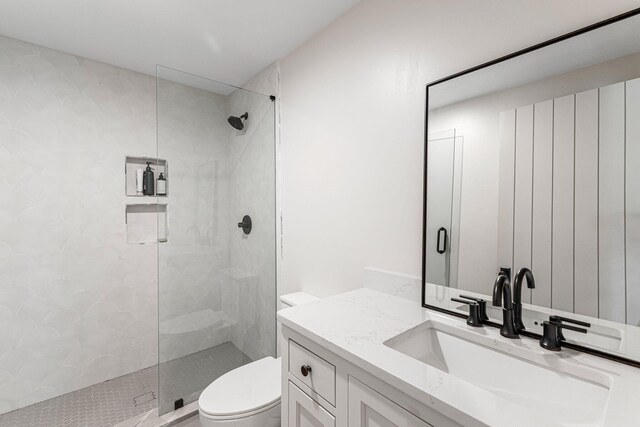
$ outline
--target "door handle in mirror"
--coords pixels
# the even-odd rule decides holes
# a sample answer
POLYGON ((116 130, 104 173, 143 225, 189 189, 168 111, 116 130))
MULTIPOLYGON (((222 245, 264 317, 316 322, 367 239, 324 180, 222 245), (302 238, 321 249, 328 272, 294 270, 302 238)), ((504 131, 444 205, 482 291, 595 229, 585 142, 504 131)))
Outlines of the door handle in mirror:
POLYGON ((442 227, 438 230, 437 235, 437 240, 436 249, 437 253, 442 254, 446 253, 447 247, 447 241, 448 239, 447 232, 446 228, 442 227))

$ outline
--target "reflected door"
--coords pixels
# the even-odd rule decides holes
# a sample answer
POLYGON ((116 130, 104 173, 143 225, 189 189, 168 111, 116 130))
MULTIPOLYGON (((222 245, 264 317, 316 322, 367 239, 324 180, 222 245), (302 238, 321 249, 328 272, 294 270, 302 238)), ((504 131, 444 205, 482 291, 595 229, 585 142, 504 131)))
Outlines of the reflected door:
POLYGON ((460 137, 456 138, 454 130, 431 136, 428 142, 427 177, 427 187, 426 270, 427 282, 444 286, 456 286, 457 278, 457 251, 453 250, 458 238, 457 224, 459 220, 458 216, 460 199, 454 195, 459 193, 459 178, 458 173, 460 169, 456 164, 461 164, 461 153, 462 141, 460 137))

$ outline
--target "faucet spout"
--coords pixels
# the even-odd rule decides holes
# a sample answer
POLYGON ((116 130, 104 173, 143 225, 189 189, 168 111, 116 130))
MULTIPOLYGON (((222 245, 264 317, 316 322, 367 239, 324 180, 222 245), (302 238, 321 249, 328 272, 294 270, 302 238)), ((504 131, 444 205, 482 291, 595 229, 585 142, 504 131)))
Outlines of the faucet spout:
POLYGON ((492 304, 503 308, 503 323, 500 331, 501 335, 510 338, 518 338, 518 332, 515 326, 514 319, 514 313, 510 283, 509 278, 503 274, 499 274, 494 283, 493 291, 492 304))
POLYGON ((506 309, 513 309, 513 305, 512 301, 511 292, 510 282, 507 276, 501 273, 496 279, 494 283, 493 291, 492 306, 502 307, 506 309))
POLYGON ((522 287, 522 283, 524 279, 526 279, 528 289, 535 289, 535 282, 533 274, 531 270, 527 268, 521 268, 517 273, 514 283, 514 303, 521 303, 522 287))
POLYGON ((514 284, 514 321, 516 330, 520 331, 526 329, 522 320, 522 283, 524 279, 526 279, 528 289, 535 289, 535 282, 533 274, 529 268, 522 268, 517 272, 514 284))

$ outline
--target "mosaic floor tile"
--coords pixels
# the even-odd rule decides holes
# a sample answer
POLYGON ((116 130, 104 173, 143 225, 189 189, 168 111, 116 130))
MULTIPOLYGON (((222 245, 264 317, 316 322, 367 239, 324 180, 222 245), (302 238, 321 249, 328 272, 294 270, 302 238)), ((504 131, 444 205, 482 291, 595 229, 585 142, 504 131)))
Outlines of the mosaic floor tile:
MULTIPOLYGON (((109 427, 149 411, 158 405, 158 368, 154 366, 136 372, 41 402, 0 416, 0 426, 5 427, 109 427)), ((160 396, 164 398, 162 408, 173 409, 173 401, 183 397, 185 405, 196 400, 204 388, 214 380, 228 371, 251 361, 247 356, 231 343, 225 343, 215 347, 202 351, 162 364, 160 368, 161 384, 160 396)))

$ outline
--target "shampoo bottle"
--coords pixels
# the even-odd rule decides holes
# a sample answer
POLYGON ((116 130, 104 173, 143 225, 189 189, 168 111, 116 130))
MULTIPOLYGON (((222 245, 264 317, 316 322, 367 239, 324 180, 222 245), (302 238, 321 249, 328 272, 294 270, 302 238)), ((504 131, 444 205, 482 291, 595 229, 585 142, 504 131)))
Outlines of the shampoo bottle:
POLYGON ((166 180, 162 172, 159 175, 157 182, 157 195, 162 195, 162 196, 166 195, 166 180))
POLYGON ((143 174, 144 170, 141 168, 137 168, 136 171, 136 194, 139 195, 143 195, 143 174))
POLYGON ((151 162, 147 162, 147 167, 143 174, 143 194, 151 196, 154 195, 154 174, 150 166, 151 162))

